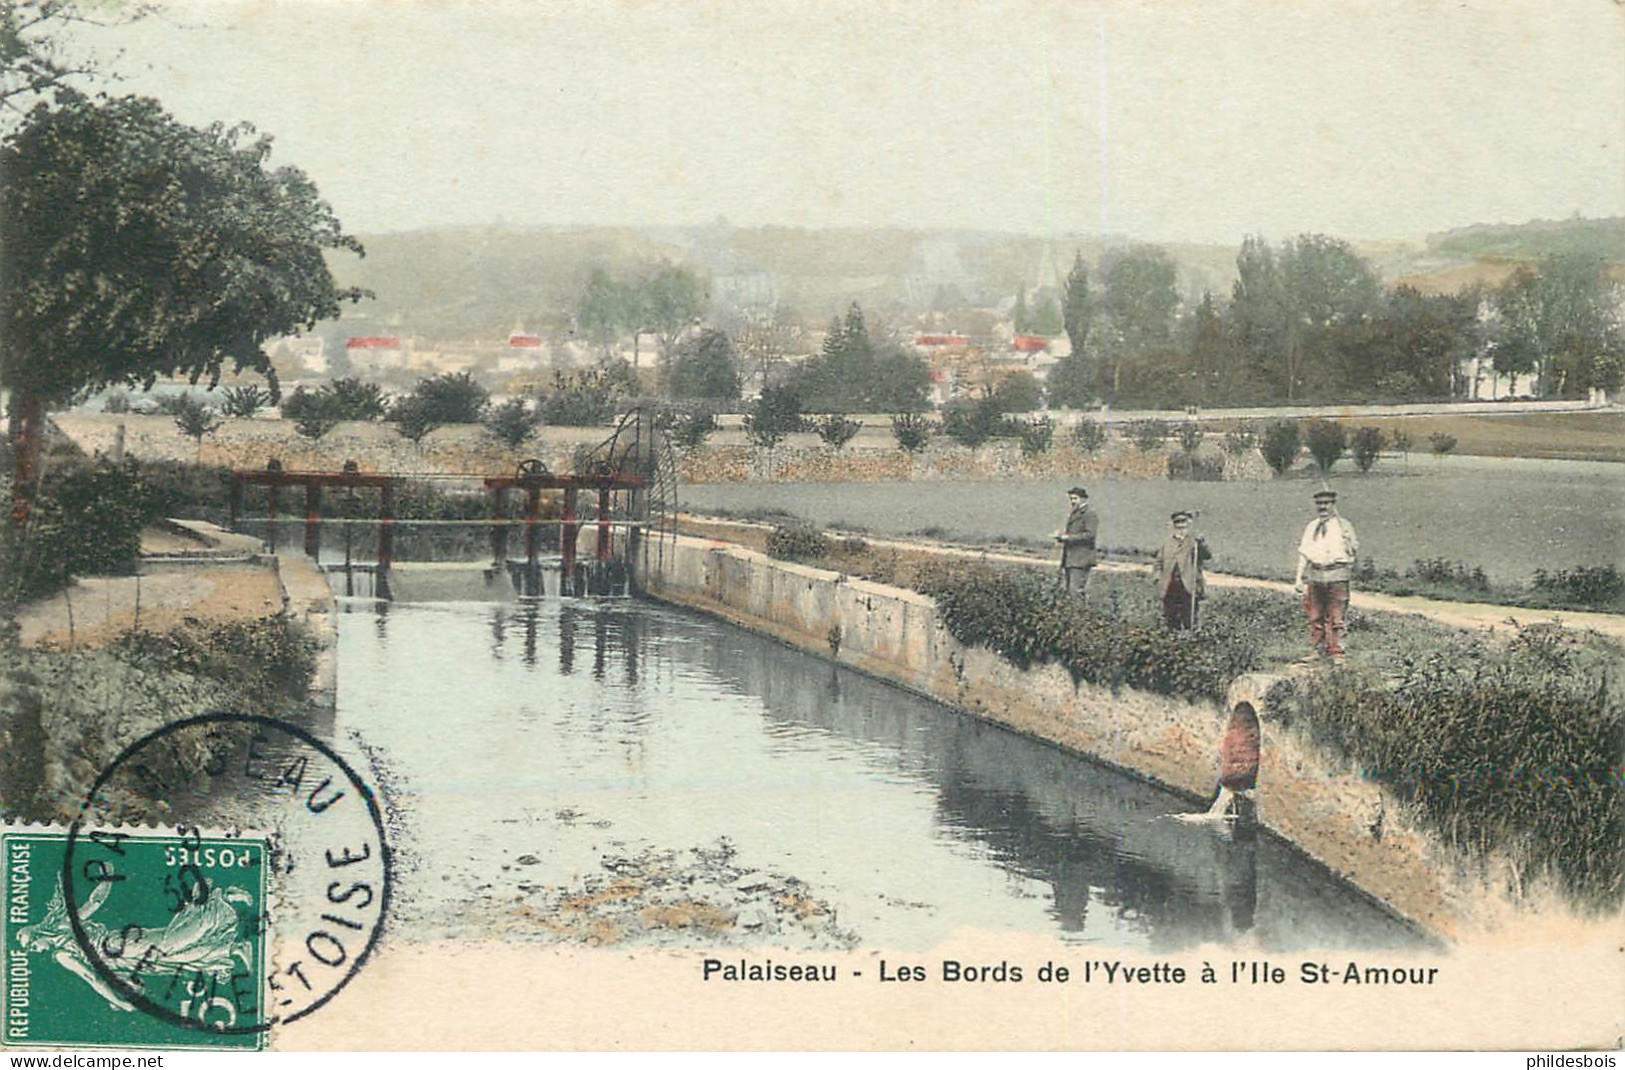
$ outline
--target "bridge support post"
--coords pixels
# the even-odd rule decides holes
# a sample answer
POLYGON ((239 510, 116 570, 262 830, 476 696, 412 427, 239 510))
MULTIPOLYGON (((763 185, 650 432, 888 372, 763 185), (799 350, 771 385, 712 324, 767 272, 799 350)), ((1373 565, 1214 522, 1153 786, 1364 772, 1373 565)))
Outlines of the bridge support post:
POLYGON ((387 571, 393 564, 394 483, 390 482, 383 485, 380 489, 380 498, 378 531, 377 568, 380 573, 387 571))
POLYGON ((561 524, 561 595, 580 595, 574 584, 577 542, 580 527, 577 521, 578 488, 571 486, 564 489, 563 514, 561 524))
POLYGON ((319 559, 319 533, 321 490, 319 485, 307 482, 306 487, 304 546, 306 554, 314 560, 319 559))
POLYGON ((490 543, 493 568, 504 568, 507 557, 508 526, 503 522, 507 517, 507 488, 502 486, 491 488, 492 512, 492 519, 498 522, 491 528, 490 543))

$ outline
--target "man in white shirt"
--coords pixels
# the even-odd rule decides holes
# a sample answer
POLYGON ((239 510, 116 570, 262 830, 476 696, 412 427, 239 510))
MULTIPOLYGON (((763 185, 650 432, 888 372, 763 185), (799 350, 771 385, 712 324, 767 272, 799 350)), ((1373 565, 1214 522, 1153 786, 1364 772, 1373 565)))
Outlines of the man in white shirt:
POLYGON ((1318 515, 1306 527, 1300 540, 1294 590, 1301 594, 1310 629, 1311 653, 1306 660, 1313 661, 1323 653, 1336 662, 1344 658, 1343 639, 1346 632, 1345 615, 1358 544, 1354 526, 1336 514, 1335 503, 1338 495, 1327 487, 1312 495, 1318 515))

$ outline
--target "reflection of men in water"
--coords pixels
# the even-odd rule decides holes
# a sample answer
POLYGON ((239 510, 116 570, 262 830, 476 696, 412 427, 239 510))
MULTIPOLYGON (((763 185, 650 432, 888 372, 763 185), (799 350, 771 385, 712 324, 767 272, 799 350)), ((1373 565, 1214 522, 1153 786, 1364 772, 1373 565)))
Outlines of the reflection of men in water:
POLYGON ((1163 619, 1169 627, 1178 630, 1189 630, 1195 625, 1198 601, 1206 595, 1203 565, 1212 556, 1202 536, 1191 532, 1192 512, 1181 510, 1171 514, 1172 532, 1157 553, 1154 572, 1161 600, 1163 619))
POLYGON ((1322 651, 1336 662, 1344 657, 1343 639, 1346 632, 1345 615, 1358 543, 1353 526, 1336 514, 1337 493, 1327 488, 1323 488, 1312 495, 1318 516, 1307 525, 1300 540, 1294 590, 1302 595, 1310 630, 1311 652, 1306 660, 1314 661, 1322 651))
MULTIPOLYGON (((244 972, 250 968, 252 955, 250 942, 240 938, 240 919, 235 907, 251 905, 253 899, 244 889, 215 887, 201 904, 185 903, 159 932, 150 932, 130 944, 129 963, 111 962, 114 971, 129 978, 139 963, 142 974, 206 974, 228 985, 239 964, 244 972)), ((83 980, 114 1009, 130 1011, 134 1006, 104 981, 75 939, 59 882, 41 922, 18 930, 18 941, 32 953, 49 953, 53 960, 83 980)), ((102 907, 113 884, 98 883, 79 912, 81 924, 92 947, 107 947, 108 928, 90 917, 102 907)), ((214 1000, 233 1016, 234 1009, 227 1000, 214 1000)), ((139 988, 139 978, 129 982, 139 988)))
POLYGON ((1055 540, 1062 545, 1061 571, 1065 591, 1080 601, 1085 600, 1088 575, 1098 562, 1096 543, 1099 526, 1098 516, 1088 504, 1088 491, 1081 487, 1073 487, 1068 492, 1070 508, 1063 530, 1055 535, 1055 540))

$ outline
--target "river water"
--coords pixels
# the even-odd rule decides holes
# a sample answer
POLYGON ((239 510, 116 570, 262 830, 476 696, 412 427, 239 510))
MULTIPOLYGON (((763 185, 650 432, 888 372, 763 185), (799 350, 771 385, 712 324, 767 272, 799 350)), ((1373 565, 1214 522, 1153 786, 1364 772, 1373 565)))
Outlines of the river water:
POLYGON ((928 947, 961 928, 1051 934, 1080 943, 1158 951, 1218 940, 1266 949, 1418 946, 1418 934, 1272 836, 1237 839, 1165 816, 1195 806, 1078 758, 721 623, 639 600, 395 602, 346 599, 339 604, 339 696, 333 736, 364 741, 398 821, 395 932, 411 938, 579 939, 614 944, 928 947))

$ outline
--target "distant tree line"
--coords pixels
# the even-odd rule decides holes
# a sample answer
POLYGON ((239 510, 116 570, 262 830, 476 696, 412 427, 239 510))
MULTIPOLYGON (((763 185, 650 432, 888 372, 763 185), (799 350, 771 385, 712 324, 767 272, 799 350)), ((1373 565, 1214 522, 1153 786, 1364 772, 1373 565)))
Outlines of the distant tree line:
POLYGON ((1082 408, 1096 402, 1151 408, 1450 398, 1467 391, 1460 377, 1463 360, 1480 355, 1498 376, 1532 376, 1537 397, 1576 396, 1595 388, 1617 390, 1625 380, 1625 332, 1622 328, 1620 290, 1602 256, 1566 252, 1520 268, 1499 286, 1475 286, 1454 294, 1430 295, 1408 285, 1384 288, 1375 269, 1342 240, 1306 233, 1275 247, 1260 237, 1247 238, 1237 256, 1238 276, 1227 302, 1208 292, 1192 308, 1182 308, 1173 260, 1159 247, 1140 245, 1109 253, 1098 267, 1099 289, 1091 289, 1089 272, 1079 255, 1067 280, 1062 302, 1064 325, 1073 349, 1049 374, 1050 405, 1082 408))

